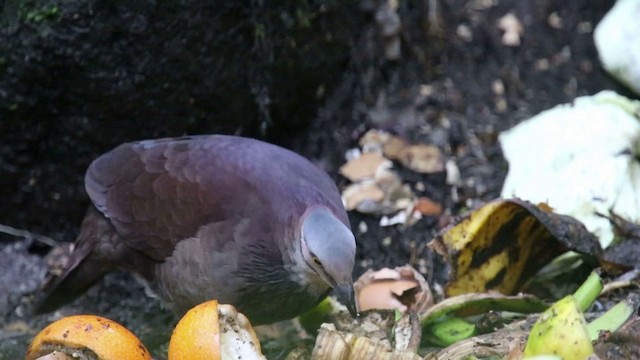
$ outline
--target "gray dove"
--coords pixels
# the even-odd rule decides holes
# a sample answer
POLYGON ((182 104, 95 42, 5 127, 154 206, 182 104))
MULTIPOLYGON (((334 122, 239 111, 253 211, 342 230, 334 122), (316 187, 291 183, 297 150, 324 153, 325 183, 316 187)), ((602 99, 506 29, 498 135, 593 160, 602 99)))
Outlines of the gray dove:
POLYGON ((315 306, 333 289, 352 314, 356 314, 352 281, 356 244, 336 185, 326 173, 298 154, 274 145, 248 138, 220 135, 210 135, 140 141, 123 144, 97 158, 88 168, 85 178, 85 187, 92 203, 85 217, 68 264, 61 276, 50 279, 46 287, 47 294, 37 310, 41 313, 52 311, 80 295, 109 271, 121 268, 140 274, 174 313, 181 315, 197 304, 212 299, 234 305, 255 324, 270 323, 294 317, 315 306))

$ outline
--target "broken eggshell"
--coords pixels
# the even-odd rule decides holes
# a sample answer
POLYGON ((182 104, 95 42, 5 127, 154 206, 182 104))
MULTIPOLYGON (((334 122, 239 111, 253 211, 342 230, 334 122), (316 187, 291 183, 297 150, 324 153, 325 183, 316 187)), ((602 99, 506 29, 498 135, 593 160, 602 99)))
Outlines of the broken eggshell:
POLYGON ((371 152, 366 152, 359 156, 350 160, 339 169, 340 174, 344 176, 353 182, 356 182, 374 178, 375 174, 382 169, 390 168, 392 165, 391 161, 377 153, 371 152))
POLYGON ((364 213, 375 213, 380 211, 380 204, 385 196, 384 191, 377 186, 374 182, 369 181, 367 182, 362 182, 354 183, 346 187, 342 192, 342 196, 345 207, 348 211, 355 210, 364 213))
POLYGON ((382 130, 372 129, 363 134, 358 143, 364 152, 382 152, 385 146, 394 136, 387 132, 382 130))
POLYGON ((405 312, 412 310, 419 314, 424 311, 433 304, 433 299, 430 288, 423 276, 409 265, 393 268, 395 269, 386 268, 376 271, 370 270, 366 272, 354 283, 354 287, 356 294, 356 299, 359 311, 364 311, 372 309, 396 309, 400 311, 405 312))
POLYGON ((398 161, 409 169, 419 173, 435 173, 445 171, 445 165, 444 156, 438 147, 426 144, 416 144, 412 145, 401 138, 384 131, 372 129, 363 135, 358 143, 365 153, 382 153, 385 157, 379 157, 398 161))
POLYGON ((418 199, 408 184, 404 183, 396 171, 392 169, 393 164, 391 160, 397 161, 410 170, 420 173, 436 173, 445 171, 444 155, 437 147, 425 144, 411 145, 401 138, 384 131, 373 129, 364 134, 360 139, 359 144, 362 150, 358 149, 351 149, 347 154, 348 161, 340 169, 340 173, 353 183, 342 191, 343 202, 347 210, 376 215, 386 215, 381 220, 381 226, 389 226, 397 224, 412 225, 424 216, 439 216, 442 210, 440 205, 427 199, 418 199))
POLYGON ((399 137, 391 134, 385 131, 373 129, 367 132, 360 138, 359 143, 364 152, 381 152, 387 158, 394 160, 400 160, 403 152, 409 145, 406 141, 399 137))
POLYGON ((445 163, 444 156, 438 147, 431 145, 420 144, 408 146, 401 152, 399 161, 407 168, 418 173, 437 173, 445 171, 445 163))
POLYGON ((407 185, 403 184, 396 173, 388 169, 380 167, 373 176, 373 180, 365 180, 351 184, 344 189, 342 193, 343 202, 347 211, 356 210, 362 213, 377 214, 393 214, 403 210, 412 209, 415 196, 407 185))

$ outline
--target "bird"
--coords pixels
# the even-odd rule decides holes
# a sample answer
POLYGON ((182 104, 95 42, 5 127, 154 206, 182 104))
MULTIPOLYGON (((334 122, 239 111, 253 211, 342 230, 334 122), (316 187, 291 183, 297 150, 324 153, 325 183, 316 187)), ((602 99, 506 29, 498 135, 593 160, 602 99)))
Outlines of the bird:
POLYGON ((100 156, 91 163, 85 175, 85 189, 91 201, 66 267, 59 276, 50 276, 44 287, 44 294, 35 313, 51 312, 78 297, 110 271, 123 268, 140 276, 169 309, 179 316, 198 304, 213 299, 233 305, 257 326, 292 318, 314 307, 333 290, 353 316, 357 316, 352 277, 355 259, 356 242, 337 186, 327 173, 301 155, 281 147, 252 138, 215 134, 145 140, 125 143, 100 156))

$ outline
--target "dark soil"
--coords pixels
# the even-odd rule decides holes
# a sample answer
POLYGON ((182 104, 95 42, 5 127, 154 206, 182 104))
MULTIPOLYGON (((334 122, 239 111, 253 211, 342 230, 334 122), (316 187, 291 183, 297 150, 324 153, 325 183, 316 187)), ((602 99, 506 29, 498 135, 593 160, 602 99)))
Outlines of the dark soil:
MULTIPOLYGON (((403 179, 410 184, 425 183, 423 194, 444 205, 446 212, 441 218, 425 218, 412 227, 379 227, 379 217, 350 213, 358 242, 357 276, 367 269, 411 263, 433 282, 443 283, 445 267, 425 246, 448 216, 498 196, 508 168, 497 142, 498 133, 547 108, 608 89, 633 97, 602 70, 593 41, 593 28, 615 1, 598 0, 589 2, 494 0, 399 1, 398 15, 402 26, 399 34, 385 37, 374 13, 382 6, 373 0, 356 2, 280 3, 264 10, 255 1, 248 5, 200 6, 198 1, 166 3, 81 1, 75 2, 23 2, 11 0, 0 3, 0 195, 0 224, 45 235, 57 241, 73 241, 88 203, 82 184, 83 172, 94 157, 122 142, 144 138, 218 132, 260 137, 293 149, 319 163, 342 185, 346 184, 337 174, 346 150, 357 145, 358 138, 369 128, 385 129, 413 141, 438 145, 461 169, 462 185, 454 189, 445 183, 443 174, 423 175, 403 170, 403 179), (520 46, 504 46, 498 20, 511 11, 524 24, 520 46), (395 38, 401 41, 401 57, 395 60, 385 57, 384 44, 395 38), (357 231, 366 223, 367 232, 357 231)), ((19 358, 34 332, 48 322, 51 316, 31 317, 28 312, 31 296, 46 267, 41 257, 51 249, 41 241, 0 234, 0 311, 2 315, 0 335, 0 359, 19 358)), ((100 314, 122 322, 155 349, 167 339, 173 319, 156 301, 149 301, 130 275, 116 272, 61 312, 65 314, 83 312, 100 314)))

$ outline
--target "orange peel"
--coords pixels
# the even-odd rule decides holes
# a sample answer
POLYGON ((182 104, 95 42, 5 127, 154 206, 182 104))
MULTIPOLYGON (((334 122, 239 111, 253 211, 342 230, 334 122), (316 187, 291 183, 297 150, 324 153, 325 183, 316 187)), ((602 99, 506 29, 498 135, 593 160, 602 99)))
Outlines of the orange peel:
POLYGON ((266 360, 261 352, 260 343, 248 319, 231 305, 225 304, 220 304, 215 300, 210 300, 194 307, 186 313, 176 326, 172 335, 169 345, 168 360, 210 360, 227 359, 266 360))
POLYGON ((152 360, 151 356, 147 349, 135 335, 125 327, 114 321, 103 317, 92 315, 76 315, 63 318, 52 323, 43 329, 33 340, 27 350, 25 360, 33 360, 56 351, 72 354, 78 352, 93 353, 99 360, 152 360))
POLYGON ((221 359, 220 346, 220 331, 218 311, 218 303, 215 299, 196 306, 187 312, 178 323, 174 330, 170 341, 168 355, 169 360, 187 359, 198 360, 217 360, 221 359))

